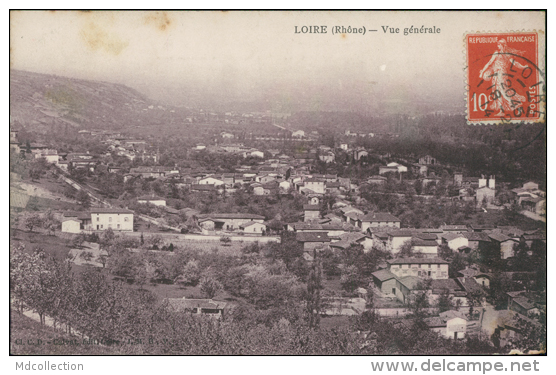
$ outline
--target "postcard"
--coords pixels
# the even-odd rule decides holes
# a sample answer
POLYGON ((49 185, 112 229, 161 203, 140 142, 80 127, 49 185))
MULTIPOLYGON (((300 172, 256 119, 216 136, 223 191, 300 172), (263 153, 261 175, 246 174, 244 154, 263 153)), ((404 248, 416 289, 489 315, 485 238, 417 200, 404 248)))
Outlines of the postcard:
MULTIPOLYGON (((547 364, 531 356, 510 363, 505 354, 546 354, 547 322, 547 262, 546 11, 21 11, 10 11, 10 350, 20 370, 81 370, 99 365, 85 355, 335 355, 410 356, 497 355, 479 363, 478 371, 523 371, 547 364), (51 355, 44 360, 20 355, 51 355)), ((469 371, 469 358, 451 360, 416 358, 403 363, 411 371, 469 371)), ((372 371, 383 371, 393 363, 372 361, 372 371)))

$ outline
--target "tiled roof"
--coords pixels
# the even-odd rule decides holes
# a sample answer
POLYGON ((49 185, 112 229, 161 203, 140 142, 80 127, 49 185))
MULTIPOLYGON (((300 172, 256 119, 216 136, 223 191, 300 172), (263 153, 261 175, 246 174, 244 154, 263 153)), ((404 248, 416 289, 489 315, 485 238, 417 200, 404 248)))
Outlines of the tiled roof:
POLYGON ((129 214, 133 214, 133 211, 127 209, 121 208, 92 208, 91 207, 90 212, 94 214, 107 213, 116 213, 129 214))
POLYGON ((466 232, 461 234, 470 241, 477 241, 490 242, 491 240, 488 235, 487 233, 481 232, 466 232))
POLYGON ((489 238, 490 238, 498 242, 502 242, 510 240, 512 240, 511 238, 501 233, 491 233, 490 235, 489 233, 489 238))
POLYGON ((443 238, 447 241, 451 241, 457 238, 465 238, 462 234, 454 233, 447 233, 440 236, 443 238))
POLYGON ((254 214, 244 213, 211 213, 206 216, 206 217, 210 217, 214 219, 245 219, 260 220, 264 220, 264 216, 254 214))
POLYGON ((251 226, 255 224, 265 225, 262 223, 257 222, 253 221, 249 221, 249 222, 242 224, 239 226, 241 229, 251 226))
POLYGON ((300 242, 330 242, 330 239, 327 232, 298 232, 296 236, 296 240, 300 242))
POLYGON ((314 205, 310 204, 305 204, 303 207, 304 210, 307 211, 320 211, 320 205, 318 204, 314 205))
POLYGON ((376 271, 372 273, 373 276, 382 282, 390 279, 395 278, 395 275, 388 270, 384 269, 382 270, 376 271))
POLYGON ((407 258, 402 258, 387 260, 387 263, 392 264, 448 264, 450 263, 440 258, 423 258, 409 257, 407 258))
POLYGON ((414 232, 409 230, 391 230, 387 232, 390 237, 412 237, 414 234, 414 232))
POLYGON ((379 213, 370 213, 366 215, 359 219, 363 222, 400 222, 400 219, 389 213, 383 213, 377 212, 379 213))
POLYGON ((409 289, 412 290, 416 289, 416 288, 423 280, 422 278, 415 276, 407 276, 396 280, 409 289))
POLYGON ((415 246, 422 246, 437 247, 438 245, 438 243, 434 240, 424 240, 419 238, 415 238, 413 239, 412 240, 412 245, 415 246))

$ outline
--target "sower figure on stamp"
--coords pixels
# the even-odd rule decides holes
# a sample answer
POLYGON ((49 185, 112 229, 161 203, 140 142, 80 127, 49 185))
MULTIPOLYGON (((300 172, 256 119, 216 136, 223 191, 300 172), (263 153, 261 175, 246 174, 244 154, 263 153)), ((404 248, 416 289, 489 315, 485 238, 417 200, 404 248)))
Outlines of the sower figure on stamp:
POLYGON ((509 70, 513 67, 524 69, 529 66, 523 65, 514 59, 514 55, 522 55, 524 52, 508 47, 505 39, 498 40, 498 50, 494 53, 489 61, 480 72, 479 77, 487 81, 489 80, 493 82, 492 99, 488 107, 494 111, 498 110, 497 116, 503 116, 504 113, 513 111, 516 107, 521 107, 526 100, 524 96, 517 94, 515 90, 510 87, 512 83, 506 75, 511 74, 509 70))

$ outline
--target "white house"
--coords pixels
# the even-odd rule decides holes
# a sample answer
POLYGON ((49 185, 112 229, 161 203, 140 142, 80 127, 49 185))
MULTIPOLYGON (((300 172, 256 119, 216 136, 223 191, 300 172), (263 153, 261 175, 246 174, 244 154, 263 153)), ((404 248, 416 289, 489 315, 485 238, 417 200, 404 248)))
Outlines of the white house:
POLYGON ((133 231, 133 223, 134 215, 132 211, 126 209, 116 208, 91 208, 91 224, 93 230, 106 230, 110 228, 115 231, 133 231))
POLYGON ((453 339, 463 339, 467 331, 467 321, 466 317, 462 312, 454 310, 450 310, 440 313, 439 317, 426 318, 425 322, 429 327, 430 329, 439 333, 446 338, 453 339))
POLYGON ((448 270, 449 262, 439 258, 399 258, 397 259, 387 260, 388 270, 399 278, 403 278, 409 276, 436 279, 448 279, 448 270))
POLYGON ((297 130, 293 132, 292 133, 292 137, 295 138, 301 138, 305 137, 305 132, 302 130, 297 130))
POLYGON ((325 181, 321 179, 315 178, 309 178, 304 181, 304 188, 305 188, 309 189, 318 194, 324 194, 325 192, 325 181))
POLYGON ((457 233, 446 233, 441 236, 443 244, 447 244, 450 249, 454 251, 458 251, 459 248, 464 247, 468 247, 469 245, 468 239, 461 234, 457 233))
POLYGON ((398 253, 403 245, 407 242, 411 241, 413 234, 411 231, 401 230, 395 230, 387 232, 388 236, 387 248, 394 254, 398 253))
POLYGON ((266 231, 266 225, 262 223, 253 221, 251 221, 240 225, 239 228, 243 230, 243 233, 248 234, 262 235, 262 233, 266 231))
POLYGON ((398 163, 394 162, 392 162, 387 164, 387 167, 395 167, 399 173, 403 173, 408 171, 407 167, 398 163))
POLYGON ((426 257, 438 257, 438 243, 434 240, 417 238, 413 238, 412 241, 413 252, 422 254, 426 257))
POLYGON ((209 176, 202 178, 198 181, 199 186, 200 185, 212 185, 217 186, 225 184, 223 183, 225 182, 221 179, 215 177, 209 176))
POLYGON ((389 213, 382 213, 379 212, 375 213, 370 213, 358 219, 358 225, 363 232, 371 228, 385 227, 400 228, 401 220, 389 213))
POLYGON ((152 204, 156 206, 166 206, 166 200, 163 198, 155 197, 151 197, 146 196, 142 197, 139 197, 137 200, 138 203, 145 204, 152 204))
POLYGON ((81 231, 81 221, 75 218, 66 218, 62 223, 62 232, 71 233, 80 233, 81 231))

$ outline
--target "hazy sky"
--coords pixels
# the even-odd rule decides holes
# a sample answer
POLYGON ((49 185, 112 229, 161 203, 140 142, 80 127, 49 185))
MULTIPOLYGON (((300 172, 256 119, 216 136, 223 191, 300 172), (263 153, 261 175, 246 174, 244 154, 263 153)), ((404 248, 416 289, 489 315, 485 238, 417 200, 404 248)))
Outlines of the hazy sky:
POLYGON ((537 12, 213 12, 65 12, 19 11, 11 13, 11 67, 15 69, 123 83, 152 94, 166 87, 170 93, 192 84, 230 94, 264 90, 272 90, 278 93, 289 90, 303 91, 305 87, 317 87, 332 95, 377 95, 387 100, 414 98, 420 100, 458 100, 463 96, 464 68, 464 33, 477 31, 545 30, 544 13, 537 12), (379 30, 365 34, 331 34, 335 26, 353 27, 379 30), (424 26, 440 28, 440 33, 403 35, 404 28, 424 26), (294 29, 312 25, 327 26, 328 34, 296 34, 294 29), (399 34, 383 33, 385 26, 401 29, 399 34))

